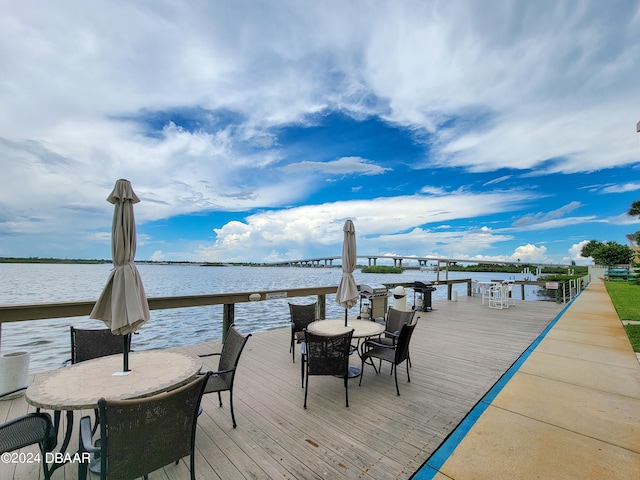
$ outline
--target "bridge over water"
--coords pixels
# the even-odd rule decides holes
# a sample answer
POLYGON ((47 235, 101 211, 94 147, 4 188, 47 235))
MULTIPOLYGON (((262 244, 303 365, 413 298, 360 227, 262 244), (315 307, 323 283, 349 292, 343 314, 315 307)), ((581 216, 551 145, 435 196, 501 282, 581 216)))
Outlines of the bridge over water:
MULTIPOLYGON (((544 267, 553 267, 570 268, 572 265, 513 261, 507 261, 464 259, 447 258, 437 257, 425 257, 394 255, 357 255, 358 259, 367 259, 367 266, 376 266, 379 260, 391 260, 394 267, 402 267, 408 269, 415 268, 413 269, 428 268, 431 266, 435 269, 447 268, 451 265, 460 263, 469 264, 481 264, 521 265, 525 263, 528 265, 544 267)), ((271 265, 278 266, 311 267, 338 267, 342 265, 334 265, 332 261, 337 260, 341 261, 341 256, 328 257, 328 256, 286 261, 284 262, 275 262, 271 265)))

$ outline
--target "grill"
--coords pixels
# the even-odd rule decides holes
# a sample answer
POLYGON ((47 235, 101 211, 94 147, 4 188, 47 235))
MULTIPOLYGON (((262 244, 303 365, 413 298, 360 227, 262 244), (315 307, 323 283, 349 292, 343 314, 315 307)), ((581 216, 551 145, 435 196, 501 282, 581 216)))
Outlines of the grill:
POLYGON ((387 297, 388 295, 387 287, 381 284, 377 284, 367 285, 364 284, 360 286, 360 293, 361 297, 369 299, 379 297, 387 297))
POLYGON ((432 292, 437 289, 430 283, 426 283, 419 281, 414 281, 414 309, 424 311, 426 312, 428 309, 432 309, 432 292))
POLYGON ((382 318, 384 319, 387 307, 388 290, 386 286, 381 284, 376 284, 366 285, 360 285, 360 308, 362 316, 364 317, 364 312, 366 312, 370 314, 370 319, 382 318), (370 313, 365 307, 365 310, 362 309, 362 300, 365 299, 370 303, 370 313))

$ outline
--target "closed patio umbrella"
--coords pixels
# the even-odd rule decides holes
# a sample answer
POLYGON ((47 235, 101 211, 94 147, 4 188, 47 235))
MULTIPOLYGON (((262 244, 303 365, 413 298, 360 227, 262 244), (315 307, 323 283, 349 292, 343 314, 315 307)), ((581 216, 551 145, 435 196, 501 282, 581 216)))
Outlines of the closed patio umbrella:
POLYGON ((111 330, 113 334, 122 335, 124 344, 123 372, 128 372, 128 354, 131 334, 139 329, 150 317, 148 303, 140 275, 134 263, 136 247, 136 230, 133 205, 140 201, 133 190, 131 184, 128 180, 121 179, 116 182, 114 189, 106 200, 114 205, 114 212, 111 241, 113 266, 104 289, 91 312, 90 318, 102 320, 111 330))
POLYGON ((344 225, 343 229, 344 233, 344 238, 342 252, 342 276, 336 294, 336 302, 345 308, 345 326, 347 326, 347 313, 348 309, 356 305, 359 295, 358 289, 353 276, 353 272, 356 266, 357 258, 355 231, 355 226, 351 220, 347 220, 344 225))

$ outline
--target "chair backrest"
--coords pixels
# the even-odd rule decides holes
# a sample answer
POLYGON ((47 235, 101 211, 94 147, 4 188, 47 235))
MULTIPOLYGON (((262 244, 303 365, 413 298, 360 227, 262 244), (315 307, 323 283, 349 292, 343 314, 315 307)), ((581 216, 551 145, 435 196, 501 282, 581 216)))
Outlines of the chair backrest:
POLYGON ((289 303, 291 321, 294 325, 294 332, 302 332, 308 325, 317 319, 317 302, 313 302, 315 303, 302 305, 289 303))
POLYGON ((343 334, 332 336, 316 335, 305 330, 305 335, 307 363, 307 371, 308 375, 328 375, 347 376, 349 365, 349 355, 353 333, 353 329, 343 334))
POLYGON ((399 332, 403 325, 412 323, 411 322, 415 311, 407 311, 399 310, 389 307, 387 315, 387 318, 385 330, 388 332, 399 332))
POLYGON ((45 413, 31 413, 16 418, 6 423, 0 425, 0 453, 10 452, 33 444, 40 444, 41 450, 45 452, 50 451, 56 446, 56 437, 52 422, 49 414, 45 413))
POLYGON ((130 400, 110 400, 100 399, 98 403, 100 419, 101 439, 101 478, 128 480, 140 477, 193 453, 198 412, 204 388, 210 375, 206 374, 200 376, 182 387, 150 397, 130 400))
POLYGON ((407 359, 409 354, 409 345, 411 337, 416 326, 416 322, 412 324, 406 324, 402 326, 396 345, 395 356, 395 365, 399 364, 407 359))
POLYGON ((124 338, 120 335, 115 335, 108 329, 78 329, 70 326, 71 334, 71 363, 73 364, 96 358, 110 355, 123 353, 124 349, 124 338))
POLYGON ((228 330, 222 349, 219 361, 218 371, 223 371, 230 370, 230 372, 221 374, 228 386, 232 383, 236 368, 240 357, 246 343, 251 334, 248 334, 244 336, 236 329, 234 325, 231 325, 228 330))

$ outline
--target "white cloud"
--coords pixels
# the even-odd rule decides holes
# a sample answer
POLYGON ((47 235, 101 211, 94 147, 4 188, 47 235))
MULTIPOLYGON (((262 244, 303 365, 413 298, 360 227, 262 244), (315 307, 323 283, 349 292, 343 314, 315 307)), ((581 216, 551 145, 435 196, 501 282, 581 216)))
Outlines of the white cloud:
POLYGON ((304 161, 296 163, 292 163, 281 168, 284 172, 316 172, 332 174, 338 174, 345 175, 350 174, 379 175, 391 169, 376 165, 371 161, 357 156, 355 157, 343 157, 333 161, 323 162, 304 161))
POLYGON ((572 245, 567 253, 569 254, 567 258, 563 259, 566 263, 575 262, 576 265, 593 265, 593 261, 590 256, 589 258, 582 257, 581 253, 583 248, 591 240, 585 240, 583 241, 572 245))
POLYGON ((640 183, 636 182, 629 182, 623 184, 615 185, 611 185, 604 187, 601 191, 601 193, 610 194, 616 194, 640 190, 640 183))
POLYGON ((375 252, 381 248, 403 249, 423 255, 435 252, 445 243, 457 251, 471 253, 512 237, 484 230, 458 232, 454 231, 425 230, 414 226, 436 224, 449 219, 464 217, 471 218, 515 208, 527 195, 519 192, 495 194, 453 194, 436 198, 428 196, 407 196, 336 202, 319 205, 311 205, 259 213, 249 216, 245 222, 234 221, 215 229, 217 239, 213 245, 200 245, 198 254, 207 258, 238 258, 242 255, 249 255, 259 259, 268 253, 273 258, 279 251, 281 258, 308 258, 311 251, 333 250, 342 240, 344 219, 350 218, 355 222, 359 250, 365 252, 375 252))
MULTIPOLYGON (((1 18, 3 71, 0 92, 0 234, 12 236, 37 234, 85 242, 111 222, 112 207, 104 200, 116 178, 128 178, 143 201, 135 212, 141 222, 203 212, 278 209, 304 201, 312 186, 311 178, 295 174, 304 170, 333 175, 379 175, 387 169, 354 153, 328 162, 305 161, 286 165, 270 127, 308 123, 308 114, 330 109, 354 115, 377 115, 414 133, 418 141, 430 132, 430 168, 459 165, 479 172, 508 168, 571 172, 597 170, 638 161, 636 125, 640 91, 636 85, 640 72, 640 17, 637 2, 622 3, 604 13, 600 2, 477 2, 472 0, 453 2, 282 1, 278 2, 158 2, 93 1, 89 4, 63 0, 52 2, 5 2, 1 18), (234 128, 189 130, 168 122, 151 135, 133 118, 167 109, 196 107, 208 111, 225 110, 238 115, 234 128)), ((204 244, 200 252, 220 250, 241 257, 243 247, 277 257, 277 241, 286 242, 288 254, 305 250, 305 240, 323 244, 338 233, 321 224, 329 218, 359 217, 363 232, 391 242, 403 237, 425 240, 421 225, 509 210, 527 195, 499 194, 475 198, 460 192, 454 196, 435 184, 422 191, 433 195, 426 204, 420 196, 321 205, 255 214, 239 225, 229 223, 216 230, 220 238, 212 249, 204 244)), ((506 230, 500 232, 459 234, 453 230, 425 248, 469 251, 468 246, 489 246, 512 234, 506 230)), ((512 226, 519 231, 601 221, 593 215, 567 217, 574 204, 561 211, 527 216, 512 226)), ((637 181, 614 187, 624 192, 639 190, 637 181)), ((485 185, 507 181, 510 175, 503 175, 485 185)))

